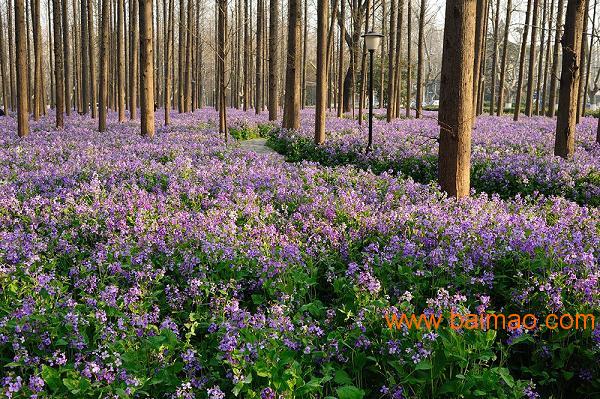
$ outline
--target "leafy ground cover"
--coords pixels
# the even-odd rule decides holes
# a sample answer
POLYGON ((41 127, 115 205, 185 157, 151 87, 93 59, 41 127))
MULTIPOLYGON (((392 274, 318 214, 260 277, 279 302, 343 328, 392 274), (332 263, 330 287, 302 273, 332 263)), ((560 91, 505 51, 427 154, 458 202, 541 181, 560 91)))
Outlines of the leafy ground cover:
MULTIPOLYGON (((67 119, 65 131, 54 131, 50 117, 34 125, 30 138, 16 140, 11 118, 0 122, 0 396, 15 398, 128 398, 325 398, 530 397, 594 397, 600 389, 600 329, 552 330, 542 326, 516 330, 388 329, 384 314, 393 311, 447 316, 451 313, 599 313, 600 210, 559 197, 479 195, 460 201, 447 199, 434 187, 381 170, 378 174, 350 166, 326 167, 313 162, 285 163, 278 156, 241 151, 235 143, 226 146, 214 129, 215 111, 206 110, 192 114, 173 116, 173 126, 159 129, 153 142, 140 138, 135 123, 118 124, 111 113, 108 133, 96 133, 94 121, 76 116, 67 119)), ((241 130, 256 129, 267 118, 231 112, 231 125, 241 130)))
MULTIPOLYGON (((577 148, 573 161, 566 161, 553 155, 555 120, 543 117, 521 118, 519 122, 514 122, 511 117, 499 117, 481 116, 476 121, 473 133, 472 164, 472 185, 476 191, 499 194, 503 198, 540 193, 546 195, 556 195, 571 199, 581 204, 600 205, 600 145, 595 143, 597 118, 583 118, 577 129, 577 148)), ((440 134, 435 112, 427 112, 424 120, 400 119, 388 124, 382 116, 374 121, 374 147, 372 152, 365 153, 367 123, 361 127, 353 120, 346 118, 330 118, 327 122, 327 140, 324 146, 314 146, 312 136, 314 118, 311 111, 306 111, 302 120, 302 128, 295 133, 279 129, 271 131, 269 145, 286 156, 292 161, 309 160, 330 166, 351 164, 378 173, 389 171, 403 174, 423 183, 437 180, 437 153, 438 149, 436 137, 440 134)))

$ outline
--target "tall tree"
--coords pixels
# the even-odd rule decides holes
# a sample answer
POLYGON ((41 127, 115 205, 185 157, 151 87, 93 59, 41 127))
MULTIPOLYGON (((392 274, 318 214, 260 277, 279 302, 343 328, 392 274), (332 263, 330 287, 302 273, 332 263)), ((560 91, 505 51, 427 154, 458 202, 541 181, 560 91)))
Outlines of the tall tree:
POLYGON ((138 78, 139 46, 139 36, 138 13, 138 0, 129 0, 129 21, 130 25, 129 29, 130 39, 129 70, 129 101, 130 119, 135 120, 137 116, 138 78))
POLYGON ((73 91, 73 81, 71 57, 71 51, 69 33, 69 27, 68 23, 69 21, 68 0, 61 0, 62 12, 62 23, 61 28, 62 32, 63 48, 64 76, 64 88, 65 92, 64 99, 64 107, 66 115, 70 115, 72 103, 71 98, 73 91))
POLYGON ((185 76, 186 50, 186 26, 185 24, 186 20, 185 16, 186 13, 185 0, 179 0, 179 35, 178 39, 179 43, 178 64, 178 107, 179 113, 183 113, 185 110, 185 98, 184 94, 185 90, 185 76))
MULTIPOLYGON (((596 30, 596 16, 597 4, 598 0, 594 0, 593 11, 593 15, 591 19, 592 24, 591 29, 592 34, 590 38, 589 45, 589 49, 587 52, 586 70, 585 79, 584 89, 583 91, 585 100, 583 104, 587 103, 587 99, 588 93, 591 68, 593 50, 594 46, 594 34, 596 30)), ((585 114, 585 105, 582 110, 582 116, 586 115, 585 114)))
POLYGON ((140 47, 140 107, 141 129, 141 135, 145 137, 152 138, 155 132, 154 115, 154 77, 153 54, 153 4, 152 0, 139 0, 140 47))
POLYGON ((563 18, 564 0, 558 0, 557 13, 557 19, 555 33, 555 39, 553 53, 553 58, 552 69, 550 75, 550 84, 547 116, 551 117, 555 115, 556 105, 556 95, 558 83, 558 78, 559 54, 561 42, 561 37, 563 25, 563 18))
MULTIPOLYGON (((2 84, 2 101, 3 109, 7 114, 10 104, 10 90, 8 73, 6 71, 7 66, 6 63, 6 55, 4 39, 4 30, 2 18, 2 14, 0 11, 0 69, 2 84)), ((10 10, 7 11, 10 13, 10 10)))
POLYGON ((550 12, 548 22, 548 32, 546 46, 546 51, 544 68, 543 79, 543 92, 541 102, 541 114, 545 114, 546 105, 546 101, 548 93, 548 76, 551 59, 550 57, 551 43, 551 33, 554 29, 553 22, 555 0, 550 0, 550 12))
POLYGON ((344 110, 344 78, 343 74, 344 66, 344 45, 346 33, 346 15, 345 10, 346 2, 343 0, 340 1, 339 30, 339 41, 340 45, 338 65, 338 93, 337 116, 342 117, 344 110))
POLYGON ((578 112, 578 89, 580 76, 581 58, 580 60, 585 8, 586 0, 568 0, 566 14, 564 32, 561 42, 563 51, 562 60, 561 83, 559 97, 559 108, 557 118, 557 125, 554 154, 564 158, 569 158, 573 156, 574 151, 576 120, 578 112))
POLYGON ((535 114, 539 116, 542 98, 541 98, 543 75, 544 50, 545 32, 545 27, 550 26, 547 20, 548 6, 548 0, 543 0, 543 14, 541 23, 544 28, 540 29, 540 38, 539 57, 537 78, 536 97, 535 114))
POLYGON ((406 98, 405 102, 406 112, 406 118, 410 117, 410 112, 412 85, 412 67, 411 62, 412 28, 412 11, 411 0, 408 0, 407 11, 407 79, 406 98))
POLYGON ((391 0, 390 9, 389 36, 388 72, 387 91, 387 103, 386 118, 387 122, 391 122, 394 115, 394 85, 395 81, 394 70, 394 64, 392 61, 396 53, 395 40, 396 18, 396 0, 391 0))
POLYGON ((90 85, 90 93, 91 113, 91 117, 94 118, 97 116, 97 95, 96 72, 96 62, 94 40, 93 8, 93 0, 87 0, 88 26, 89 55, 89 63, 90 85))
POLYGON ((23 0, 15 0, 14 15, 16 26, 16 60, 17 66, 16 70, 17 80, 17 111, 18 133, 18 137, 24 137, 29 134, 29 129, 27 101, 27 75, 25 72, 27 68, 26 39, 25 5, 23 0))
POLYGON ((315 133, 314 140, 317 145, 323 144, 325 140, 325 123, 327 100, 327 37, 328 7, 328 0, 317 0, 317 61, 316 84, 316 102, 315 125, 315 133))
POLYGON ((526 48, 527 48, 527 41, 529 26, 530 16, 531 12, 532 0, 528 0, 524 26, 523 31, 520 54, 519 71, 517 83, 517 88, 516 99, 514 109, 514 114, 513 118, 516 122, 518 120, 521 107, 522 90, 526 48))
POLYGON ((164 110, 165 114, 165 118, 164 122, 165 126, 170 125, 171 97, 171 87, 172 83, 171 80, 172 72, 173 54, 174 50, 172 45, 169 44, 173 41, 174 17, 174 0, 169 0, 168 13, 168 31, 166 40, 166 44, 165 73, 164 110))
POLYGON ((102 132, 106 131, 107 123, 108 90, 109 54, 109 36, 110 0, 102 0, 101 36, 100 51, 100 71, 99 94, 99 131, 102 132))
POLYGON ((87 0, 81 0, 80 7, 80 23, 81 29, 80 28, 81 41, 81 95, 82 101, 81 113, 85 115, 89 110, 89 45, 90 47, 88 32, 87 0))
POLYGON ((33 113, 35 121, 39 120, 43 105, 42 90, 42 48, 41 25, 41 14, 40 0, 34 0, 33 3, 32 15, 34 19, 33 24, 35 69, 34 78, 34 102, 33 113))
POLYGON ((535 76, 536 56, 537 29, 539 9, 539 0, 534 0, 533 7, 533 13, 531 41, 529 49, 530 51, 529 57, 528 72, 527 88, 525 109, 525 113, 528 117, 533 115, 533 96, 535 76))
POLYGON ((399 0, 398 14, 397 18, 396 35, 396 39, 395 43, 396 47, 395 61, 394 72, 394 76, 396 81, 394 85, 394 89, 395 93, 393 97, 395 102, 393 118, 397 118, 399 115, 401 107, 401 64, 402 42, 403 14, 404 4, 404 0, 399 0))
MULTIPOLYGON (((252 51, 251 47, 249 27, 249 11, 248 13, 249 5, 249 0, 244 0, 244 33, 243 76, 243 110, 247 111, 249 107, 250 95, 249 96, 250 86, 250 55, 252 51)), ((277 20, 277 25, 279 22, 277 20)))
POLYGON ((416 118, 418 119, 422 117, 423 109, 423 78, 424 56, 424 36, 425 16, 426 0, 421 0, 419 23, 418 42, 417 76, 416 101, 416 118))
POLYGON ((255 72, 256 76, 255 107, 255 113, 258 114, 263 110, 262 93, 262 88, 263 64, 262 62, 263 44, 262 40, 263 34, 264 8, 264 0, 258 0, 257 11, 256 56, 256 68, 255 72))
POLYGON ((117 61, 118 65, 118 118, 119 122, 125 122, 125 53, 125 41, 124 32, 125 28, 124 23, 125 16, 124 5, 124 0, 118 0, 117 21, 117 49, 118 57, 117 61))
POLYGON ((278 109, 278 73, 279 69, 278 62, 279 21, 279 0, 270 0, 270 13, 269 36, 269 93, 268 100, 269 120, 273 121, 277 119, 278 109))
POLYGON ((65 104, 64 100, 65 94, 64 86, 63 63, 62 33, 61 20, 61 0, 52 0, 53 6, 54 47, 55 71, 56 99, 56 127, 61 130, 64 126, 64 110, 65 104))
POLYGON ((188 0, 187 21, 187 28, 186 32, 187 36, 186 41, 185 67, 184 76, 185 81, 184 90, 184 111, 188 112, 192 111, 192 47, 193 35, 192 37, 194 18, 193 20, 194 12, 194 0, 188 0))
POLYGON ((584 114, 585 110, 585 96, 584 90, 585 74, 586 55, 588 44, 587 35, 589 11, 590 0, 586 0, 583 21, 582 33, 580 51, 580 66, 581 68, 580 73, 580 77, 578 85, 578 112, 576 118, 576 122, 579 123, 580 121, 580 116, 584 114))
POLYGON ((285 98, 283 120, 282 126, 287 129, 298 129, 300 125, 300 80, 301 47, 300 43, 301 27, 301 0, 288 0, 288 29, 287 52, 286 77, 285 88, 285 98))
POLYGON ((496 0, 496 5, 494 19, 494 31, 493 35, 494 43, 493 55, 491 76, 490 99, 490 103, 489 114, 493 115, 495 111, 495 104, 496 84, 497 66, 499 46, 499 24, 500 4, 500 0, 496 0))
POLYGON ((441 78, 439 119, 440 129, 439 158, 439 180, 441 188, 451 196, 462 197, 468 196, 470 191, 470 160, 473 111, 473 63, 475 48, 475 24, 476 0, 447 0, 446 7, 441 78))
POLYGON ((476 111, 481 75, 481 67, 483 55, 484 55, 483 46, 485 34, 485 28, 487 5, 488 0, 478 0, 476 6, 475 33, 475 44, 473 64, 473 89, 474 93, 473 100, 473 110, 476 111))
POLYGON ((219 133, 224 136, 225 142, 227 142, 228 138, 226 112, 225 96, 226 92, 225 73, 225 60, 226 52, 225 54, 227 27, 227 0, 218 0, 218 32, 217 55, 219 67, 218 69, 219 91, 219 133))
MULTIPOLYGON (((18 95, 17 91, 18 79, 15 79, 17 70, 16 65, 19 61, 15 61, 17 45, 13 47, 13 28, 16 28, 13 24, 13 10, 15 13, 15 24, 16 22, 16 10, 17 6, 16 3, 18 0, 7 0, 7 6, 8 44, 9 56, 8 65, 10 69, 10 97, 10 107, 14 112, 15 106, 19 109, 20 100, 17 99, 18 95), (14 10, 11 4, 15 4, 14 10)), ((26 55, 26 36, 24 36, 23 41, 24 45, 23 50, 26 55)), ((26 62, 22 70, 26 70, 26 62)), ((23 13, 25 13, 24 6, 23 4, 23 13)), ((25 30, 23 34, 26 35, 25 30)))

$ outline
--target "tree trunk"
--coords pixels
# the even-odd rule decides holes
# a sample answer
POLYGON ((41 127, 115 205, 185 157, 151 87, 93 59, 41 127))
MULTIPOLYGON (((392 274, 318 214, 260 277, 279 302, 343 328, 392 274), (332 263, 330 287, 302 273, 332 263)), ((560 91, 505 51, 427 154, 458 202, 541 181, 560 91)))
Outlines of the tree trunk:
MULTIPOLYGON (((585 81, 583 93, 584 102, 584 106, 582 110, 581 116, 585 116, 585 104, 587 103, 587 99, 589 86, 590 72, 590 68, 592 61, 592 57, 594 41, 594 37, 592 36, 589 43, 589 48, 587 52, 586 70, 585 77, 585 81)), ((596 28, 596 18, 597 0, 594 0, 593 13, 592 20, 591 18, 592 23, 591 30, 592 34, 595 34, 596 28)), ((585 36, 583 37, 587 40, 585 36)))
MULTIPOLYGON (((168 10, 169 10, 167 23, 168 27, 166 42, 166 46, 165 73, 165 86, 164 99, 165 107, 164 105, 165 118, 164 123, 167 127, 170 123, 171 99, 172 94, 171 89, 172 82, 171 81, 171 68, 173 60, 173 46, 169 45, 173 41, 174 17, 174 0, 169 0, 168 10)), ((167 11, 165 10, 165 16, 167 11)))
POLYGON ((476 0, 448 0, 446 6, 442 67, 441 77, 439 118, 440 130, 439 159, 439 180, 442 190, 450 195, 458 198, 468 196, 470 191, 470 160, 473 111, 473 63, 475 48, 475 23, 476 0))
MULTIPOLYGON (((365 91, 366 87, 365 83, 367 74, 366 73, 366 58, 367 54, 366 45, 365 41, 363 40, 362 52, 361 63, 360 82, 359 101, 359 106, 358 121, 359 125, 362 125, 363 119, 363 115, 365 99, 365 91)), ((369 12, 371 0, 367 0, 366 5, 365 21, 365 25, 364 34, 368 33, 369 29, 369 18, 370 12, 369 12)))
POLYGON ((328 0, 317 0, 317 60, 316 83, 316 102, 315 125, 315 133, 314 140, 317 145, 323 144, 325 140, 325 125, 327 98, 327 41, 328 5, 328 0))
POLYGON ((227 0, 218 0, 218 39, 217 52, 219 67, 219 104, 219 131, 223 136, 226 144, 228 140, 225 97, 226 93, 225 78, 225 53, 227 25, 227 0))
POLYGON ((65 92, 64 88, 63 61, 62 37, 61 18, 61 0, 53 0, 53 15, 54 37, 55 76, 56 94, 56 125, 57 129, 62 129, 64 126, 64 100, 65 92))
MULTIPOLYGON (((42 48, 41 25, 41 14, 40 0, 33 0, 33 6, 32 15, 34 19, 33 24, 35 69, 34 78, 34 105, 33 110, 34 120, 38 121, 40 117, 43 102, 42 95, 42 84, 41 80, 42 74, 42 48)), ((4 59, 2 59, 1 63, 4 63, 4 59)), ((2 48, 2 57, 4 56, 2 48)), ((4 73, 3 78, 4 80, 4 73)))
POLYGON ((16 70, 17 80, 17 111, 18 133, 18 137, 24 137, 28 135, 29 131, 27 100, 27 76, 26 72, 27 68, 26 39, 25 5, 23 0, 15 0, 14 14, 16 26, 15 38, 16 40, 16 62, 17 66, 16 70))
POLYGON ((477 108, 477 103, 479 90, 481 66, 481 62, 483 55, 483 45, 485 33, 485 20, 488 0, 478 0, 476 7, 475 32, 475 47, 474 52, 473 75, 473 90, 474 94, 472 99, 473 101, 473 110, 475 115, 477 108))
POLYGON ((547 0, 544 0, 543 5, 543 15, 541 23, 543 28, 540 31, 540 42, 539 57, 537 78, 536 97, 536 101, 535 114, 539 116, 540 115, 541 97, 541 86, 543 79, 543 72, 544 50, 545 31, 547 26, 549 26, 547 19, 547 0))
POLYGON ((547 116, 551 117, 555 115, 556 105, 556 95, 558 83, 558 75, 559 55, 562 29, 563 27, 563 18, 564 0, 558 0, 557 13, 557 22, 555 32, 555 39, 553 53, 553 60, 552 69, 550 75, 550 85, 548 105, 547 116))
POLYGON ((340 21, 339 26, 340 30, 339 43, 340 51, 339 49, 338 72, 338 94, 337 115, 339 118, 342 117, 344 110, 344 76, 343 72, 344 64, 344 47, 346 32, 346 17, 345 8, 346 2, 343 0, 340 3, 340 21))
POLYGON ((416 118, 419 119, 422 117, 423 109, 423 77, 424 55, 424 27, 426 0, 421 0, 420 15, 419 22, 418 45, 417 77, 416 100, 416 118))
POLYGON ((412 38, 412 11, 411 0, 408 0, 407 19, 407 77, 406 102, 405 106, 406 110, 406 117, 409 118, 410 116, 410 106, 412 86, 411 56, 412 38))
POLYGON ((72 103, 71 98, 73 90, 72 74, 71 53, 68 22, 69 18, 68 4, 68 0, 61 0, 62 12, 62 23, 61 30, 62 28, 63 50, 64 74, 64 89, 65 93, 64 100, 64 107, 66 115, 70 115, 72 103))
POLYGON ((178 39, 179 43, 178 66, 178 107, 179 113, 184 113, 184 108, 185 98, 184 94, 185 88, 185 76, 186 36, 185 15, 186 9, 185 4, 185 0, 179 0, 179 35, 178 39))
POLYGON ((277 119, 278 113, 278 54, 279 28, 279 0, 270 0, 270 15, 269 38, 269 94, 268 98, 269 104, 269 120, 274 121, 277 119))
POLYGON ((538 17, 539 0, 534 0, 533 7, 533 13, 532 30, 529 59, 528 70, 528 78, 525 109, 525 114, 530 118, 533 114, 533 95, 535 71, 536 59, 536 48, 538 17))
MULTIPOLYGON (((3 111, 8 115, 8 111, 10 102, 10 91, 8 74, 6 71, 7 66, 6 63, 6 55, 4 39, 4 30, 1 12, 0 15, 0 32, 3 32, 0 35, 0 69, 2 84, 2 99, 3 111)), ((9 15, 10 14, 11 10, 8 10, 9 15)))
POLYGON ((117 15, 118 19, 117 26, 118 61, 117 59, 118 67, 118 118, 119 122, 125 122, 125 49, 124 26, 124 20, 125 16, 124 9, 124 0, 118 0, 118 6, 117 15))
POLYGON ((80 32, 81 38, 81 92, 82 104, 81 113, 85 115, 89 110, 89 46, 90 46, 88 34, 87 7, 87 0, 81 0, 80 7, 81 7, 80 14, 80 22, 81 28, 80 32))
POLYGON ((581 42, 580 53, 580 77, 578 87, 578 94, 577 98, 578 106, 578 110, 576 118, 577 125, 580 121, 580 117, 585 111, 586 96, 584 93, 584 78, 583 73, 585 72, 586 66, 587 42, 587 32, 588 22, 589 8, 590 0, 585 0, 585 8, 583 20, 583 24, 581 42))
POLYGON ((581 59, 580 61, 583 27, 586 0, 568 0, 566 13, 564 33, 561 41, 563 50, 562 63, 561 82, 559 96, 559 108, 557 120, 557 127, 554 154, 564 158, 570 158, 574 153, 576 120, 578 111, 578 90, 580 75, 581 59))
POLYGON ((288 0, 288 37, 285 91, 285 99, 283 120, 282 124, 283 128, 297 130, 300 125, 300 82, 300 75, 301 47, 299 42, 301 31, 301 0, 288 0))
POLYGON ((490 94, 490 102, 489 115, 491 116, 494 114, 495 108, 496 82, 497 66, 499 46, 499 24, 500 4, 500 0, 496 0, 496 6, 494 20, 494 31, 493 35, 494 41, 494 47, 492 65, 491 77, 490 94))
POLYGON ((139 0, 140 47, 140 107, 141 129, 141 135, 145 137, 152 138, 155 132, 154 115, 154 82, 153 51, 153 13, 152 0, 139 0))
POLYGON ((548 24, 549 28, 547 37, 546 48, 545 62, 544 66, 543 81, 543 92, 541 101, 541 109, 540 111, 542 115, 546 115, 546 102, 548 91, 548 75, 550 63, 551 36, 551 32, 553 32, 554 2, 554 0, 550 0, 550 10, 548 24))
MULTIPOLYGON (((15 12, 15 21, 16 23, 16 0, 7 0, 8 47, 9 57, 8 64, 10 71, 10 82, 9 89, 10 93, 9 97, 10 101, 10 107, 12 111, 19 107, 18 100, 17 88, 18 84, 15 78, 16 76, 16 65, 19 61, 15 61, 16 45, 13 49, 13 28, 16 28, 13 24, 13 11, 15 12), (14 11, 12 8, 12 4, 15 4, 14 11)), ((26 55, 26 47, 25 36, 23 39, 24 46, 22 50, 26 55)), ((23 6, 23 14, 25 13, 24 2, 22 2, 23 6)), ((25 35, 25 30, 23 30, 23 35, 25 35)))
POLYGON ((184 112, 190 112, 192 107, 192 40, 194 8, 194 1, 188 0, 187 21, 187 31, 186 47, 185 70, 184 77, 185 81, 184 92, 184 112))
POLYGON ((110 0, 102 0, 102 7, 101 30, 100 57, 99 108, 99 131, 102 132, 106 131, 107 123, 108 88, 109 54, 109 29, 110 7, 110 0))
POLYGON ((262 35, 264 16, 264 0, 258 0, 257 9, 257 17, 256 50, 256 67, 255 74, 256 78, 255 105, 255 113, 258 114, 263 110, 262 95, 262 55, 263 51, 262 46, 263 45, 262 41, 263 33, 262 35))
POLYGON ((530 16, 531 12, 532 0, 528 0, 527 10, 525 19, 525 23, 522 40, 521 47, 520 56, 519 71, 517 85, 516 102, 515 102, 513 119, 516 121, 518 120, 520 111, 521 103, 523 81, 523 77, 525 61, 525 56, 527 45, 527 39, 529 27, 530 16))
POLYGON ((250 97, 249 93, 250 87, 250 55, 252 50, 251 47, 249 27, 249 0, 244 0, 244 51, 243 58, 244 56, 243 71, 243 110, 247 111, 250 105, 249 106, 250 97))
POLYGON ((394 85, 394 89, 395 93, 393 97, 395 102, 394 108, 394 112, 393 117, 396 118, 399 116, 401 105, 401 85, 401 62, 402 40, 403 14, 404 4, 404 0, 400 0, 399 3, 397 20, 396 33, 396 48, 394 72, 394 76, 396 81, 394 85))
POLYGON ((395 40, 396 18, 396 0, 391 0, 390 7, 389 39, 388 70, 387 95, 387 103, 386 118, 387 122, 391 122, 394 114, 394 82, 395 84, 394 65, 393 60, 396 53, 395 40))
POLYGON ((94 35, 93 12, 93 0, 87 0, 88 33, 88 39, 89 45, 88 49, 89 53, 89 64, 90 86, 91 117, 96 119, 97 113, 97 88, 96 79, 95 56, 94 35))
POLYGON ((301 109, 304 109, 306 102, 306 75, 307 53, 307 35, 308 23, 307 19, 308 11, 308 0, 304 0, 304 8, 303 35, 303 39, 301 39, 303 44, 302 72, 302 78, 301 101, 301 109))

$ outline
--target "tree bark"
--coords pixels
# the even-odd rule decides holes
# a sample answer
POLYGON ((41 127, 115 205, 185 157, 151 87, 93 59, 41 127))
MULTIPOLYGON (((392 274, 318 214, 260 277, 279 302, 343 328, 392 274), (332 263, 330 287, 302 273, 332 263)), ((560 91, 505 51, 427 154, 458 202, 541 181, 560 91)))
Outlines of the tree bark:
POLYGON ((250 88, 250 55, 252 50, 251 47, 249 27, 249 0, 244 0, 244 45, 243 82, 243 110, 247 111, 249 107, 250 96, 249 92, 250 88))
POLYGON ((55 76, 56 94, 56 125, 57 129, 62 129, 64 126, 64 108, 65 104, 64 100, 65 94, 64 86, 63 63, 62 35, 61 20, 61 0, 53 0, 53 15, 54 37, 55 76))
POLYGON ((440 129, 439 160, 439 180, 442 190, 450 195, 458 198, 468 196, 470 191, 470 160, 473 111, 473 61, 475 54, 475 23, 476 0, 448 0, 446 6, 443 53, 441 78, 439 119, 440 129))
POLYGON ((340 31, 339 42, 339 46, 338 75, 338 94, 337 115, 340 119, 342 117, 344 110, 344 76, 343 72, 344 64, 344 47, 346 32, 346 17, 345 8, 346 2, 343 0, 340 3, 340 20, 339 27, 340 31))
POLYGON ((125 122, 125 49, 124 26, 124 20, 125 16, 124 7, 124 0, 118 0, 117 20, 117 27, 118 61, 117 59, 118 67, 118 118, 119 122, 125 122))
MULTIPOLYGON (((42 48, 41 25, 41 14, 40 0, 33 0, 33 6, 32 15, 34 19, 33 24, 34 46, 35 69, 34 78, 34 105, 33 114, 35 122, 39 120, 42 109, 43 100, 42 95, 42 84, 41 80, 42 76, 42 48)), ((4 56, 2 48, 2 57, 4 56)), ((2 63, 4 63, 4 59, 2 59, 2 63)), ((4 73, 3 78, 4 80, 4 73)))
POLYGON ((553 53, 553 60, 552 69, 550 75, 550 85, 548 105, 547 116, 552 118, 555 114, 556 108, 556 95, 558 83, 558 75, 559 55, 561 38, 561 34, 563 26, 563 18, 564 0, 558 0, 557 13, 557 21, 555 31, 555 39, 553 53))
MULTIPOLYGON (((16 28, 13 24, 13 12, 15 12, 15 24, 16 22, 16 0, 7 0, 8 47, 9 57, 8 64, 10 71, 10 83, 9 87, 10 95, 9 94, 10 102, 10 107, 13 112, 16 106, 18 109, 17 99, 18 95, 17 90, 18 83, 16 77, 16 65, 19 61, 15 61, 16 53, 16 44, 13 49, 13 28, 16 28), (15 4, 14 10, 11 4, 15 4)), ((23 40, 24 46, 22 51, 26 52, 26 42, 23 40)), ((23 13, 25 13, 23 1, 23 13)), ((26 34, 24 30, 23 32, 24 36, 26 34)))
POLYGON ((306 102, 306 75, 307 53, 307 35, 308 23, 307 19, 308 13, 308 0, 304 0, 304 16, 303 31, 303 35, 301 40, 303 44, 302 72, 302 78, 301 101, 301 109, 304 109, 306 102))
POLYGON ((140 107, 141 129, 141 135, 145 137, 152 138, 155 132, 154 115, 154 82, 153 51, 153 13, 152 0, 139 0, 140 45, 140 107))
POLYGON ((89 39, 87 15, 87 0, 81 0, 80 7, 80 22, 81 28, 80 32, 81 38, 81 92, 82 104, 81 113, 85 115, 89 112, 89 45, 90 47, 89 39))
POLYGON ((227 144, 228 139, 225 97, 226 93, 225 78, 225 53, 227 25, 227 0, 218 0, 218 36, 219 38, 217 46, 217 52, 219 67, 219 107, 219 131, 222 136, 227 144))
POLYGON ((316 101, 315 124, 315 133, 314 140, 317 145, 323 144, 325 140, 325 124, 327 100, 327 41, 328 5, 328 0, 317 0, 317 60, 316 83, 316 101))
POLYGON ((109 28, 110 6, 110 0, 102 0, 102 7, 101 30, 100 58, 99 97, 99 131, 102 132, 106 131, 107 123, 108 88, 109 55, 109 28))
POLYGON ((396 0, 391 0, 390 9, 389 38, 388 71, 387 94, 387 103, 386 118, 387 122, 391 122, 394 115, 394 82, 395 84, 394 65, 393 60, 396 53, 395 40, 396 18, 396 0))
POLYGON ((258 0, 257 9, 256 55, 256 67, 255 74, 256 78, 255 105, 255 113, 258 114, 263 110, 262 93, 262 77, 263 73, 262 70, 263 66, 262 61, 263 46, 262 39, 263 35, 264 7, 264 0, 258 0))
MULTIPOLYGON (((2 16, 0 12, 0 32, 3 32, 0 35, 0 70, 2 82, 2 99, 3 111, 7 114, 9 109, 10 99, 9 75, 6 70, 7 67, 6 62, 6 55, 4 39, 4 29, 3 25, 2 16)), ((11 10, 8 10, 9 15, 10 14, 11 10)))
POLYGON ((187 21, 187 27, 186 34, 187 32, 186 47, 185 70, 184 77, 185 81, 184 92, 184 111, 189 113, 192 109, 192 64, 192 40, 194 8, 194 1, 188 0, 187 21))
POLYGON ((164 105, 165 118, 164 123, 167 127, 170 123, 171 99, 171 87, 172 83, 171 80, 173 57, 174 48, 169 44, 173 41, 174 17, 174 0, 169 0, 168 11, 169 9, 168 20, 168 29, 166 41, 166 56, 164 68, 165 68, 165 86, 164 99, 165 107, 164 105))
POLYGON ((406 117, 409 118, 410 116, 410 106, 412 86, 411 56, 412 38, 412 11, 411 0, 408 0, 407 19, 407 76, 406 103, 405 105, 406 109, 406 117))
POLYGON ((269 120, 274 121, 278 118, 278 68, 278 52, 279 30, 279 0, 270 0, 270 14, 269 37, 269 97, 268 95, 269 120))
POLYGON ((16 70, 17 84, 17 110, 18 136, 23 137, 27 136, 29 132, 28 110, 27 97, 27 76, 26 72, 27 68, 26 39, 25 7, 24 0, 15 0, 14 15, 16 26, 15 38, 16 40, 16 62, 17 66, 16 70))
POLYGON ((495 108, 496 82, 497 66, 499 46, 499 24, 500 4, 500 0, 496 0, 496 6, 494 20, 494 31, 493 35, 494 39, 494 48, 493 55, 491 77, 490 94, 490 102, 489 115, 491 116, 494 114, 495 108))
POLYGON ((581 50, 583 27, 586 0, 568 0, 566 13, 564 34, 561 41, 563 50, 562 63, 561 82, 559 96, 559 108, 557 120, 557 127, 554 154, 564 158, 570 158, 574 155, 576 119, 578 112, 578 89, 580 77, 581 58, 581 50))
POLYGON ((533 96, 535 75, 536 55, 536 48, 538 17, 539 0, 534 0, 533 7, 533 16, 531 38, 529 59, 528 70, 528 78, 525 109, 525 114, 530 118, 533 114, 533 96))
POLYGON ((545 62, 544 66, 543 83, 543 92, 541 105, 541 109, 540 111, 542 115, 546 115, 546 101, 548 93, 548 75, 550 63, 551 37, 551 32, 553 32, 554 26, 553 27, 554 7, 555 3, 554 0, 550 0, 550 5, 549 22, 548 24, 549 28, 547 37, 546 48, 545 62))
POLYGON ((301 0, 288 0, 288 37, 286 74, 285 101, 282 127, 288 129, 297 130, 300 125, 300 108, 301 102, 300 89, 301 77, 300 75, 301 47, 299 42, 301 33, 301 0))
POLYGON ((477 109, 477 103, 479 90, 481 66, 481 62, 483 55, 483 45, 485 33, 485 20, 488 0, 478 0, 476 5, 475 34, 475 44, 473 70, 473 106, 474 116, 477 109))
POLYGON ((544 46, 545 34, 546 27, 550 25, 547 20, 548 11, 548 7, 547 0, 544 0, 543 4, 543 8, 542 27, 540 30, 540 40, 539 57, 537 77, 537 83, 536 92, 537 94, 536 99, 535 114, 539 116, 540 114, 541 98, 541 94, 542 90, 541 86, 543 79, 544 46))
POLYGON ((529 27, 529 23, 530 17, 531 12, 532 0, 528 0, 527 10, 525 19, 525 23, 522 40, 521 47, 520 55, 519 72, 517 84, 516 102, 515 102, 513 119, 516 121, 518 120, 520 111, 521 103, 523 81, 523 77, 525 61, 525 56, 527 45, 527 39, 529 27))
POLYGON ((580 52, 580 77, 578 87, 578 94, 577 98, 578 106, 578 112, 576 118, 577 125, 580 121, 580 117, 584 114, 585 110, 586 97, 584 93, 584 77, 581 75, 585 72, 586 66, 587 42, 587 32, 590 0, 585 0, 585 8, 583 20, 583 24, 581 41, 580 52))
MULTIPOLYGON (((592 57, 594 42, 594 37, 592 36, 589 42, 589 48, 587 54, 586 68, 585 81, 583 93, 584 101, 584 105, 581 116, 585 116, 585 105, 587 102, 589 85, 590 73, 590 69, 592 61, 592 57)), ((593 13, 592 20, 591 18, 592 23, 591 30, 592 34, 595 34, 596 28, 596 18, 597 0, 594 0, 593 13)))
POLYGON ((421 0, 419 23, 418 44, 417 78, 416 99, 416 118, 419 119, 422 117, 423 109, 423 77, 424 55, 424 27, 426 0, 421 0))
POLYGON ((179 113, 183 113, 185 110, 185 98, 184 94, 185 88, 185 80, 186 44, 186 29, 185 22, 186 20, 185 15, 186 9, 185 4, 185 0, 179 0, 179 35, 178 39, 179 43, 178 64, 178 107, 179 113))
POLYGON ((396 52, 395 57, 394 76, 396 81, 394 85, 394 89, 395 93, 393 97, 395 102, 393 118, 397 118, 399 115, 401 107, 401 86, 402 88, 401 79, 401 62, 402 40, 403 14, 404 4, 404 0, 399 0, 398 14, 397 16, 396 39, 396 52))
POLYGON ((65 93, 64 100, 64 107, 66 115, 70 115, 72 103, 71 98, 73 91, 72 71, 70 42, 69 37, 69 29, 68 22, 69 18, 68 4, 68 0, 61 0, 62 12, 62 23, 61 30, 62 28, 63 50, 64 74, 64 89, 65 93))

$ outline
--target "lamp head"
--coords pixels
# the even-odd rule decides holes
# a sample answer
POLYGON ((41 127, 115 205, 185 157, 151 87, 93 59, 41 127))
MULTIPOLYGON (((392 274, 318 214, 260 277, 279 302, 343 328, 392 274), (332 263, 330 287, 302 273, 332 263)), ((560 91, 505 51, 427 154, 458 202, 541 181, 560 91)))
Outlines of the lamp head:
POLYGON ((379 33, 372 31, 369 32, 362 35, 363 39, 364 37, 366 48, 370 51, 374 51, 378 49, 380 45, 381 40, 383 37, 383 35, 379 33))

